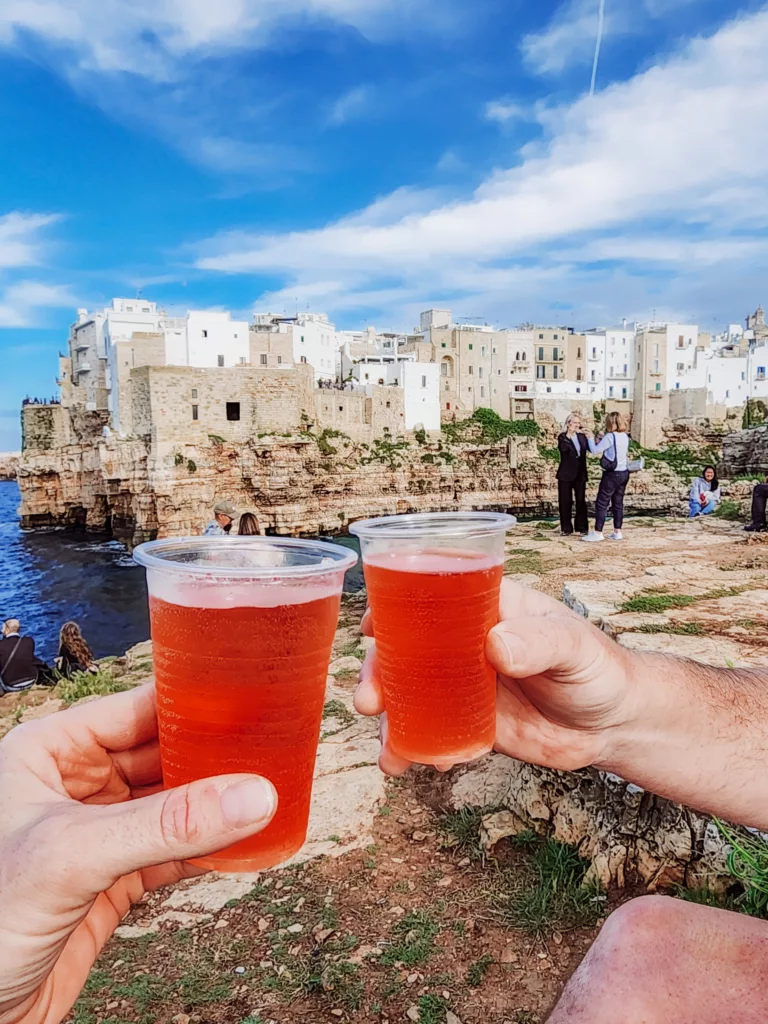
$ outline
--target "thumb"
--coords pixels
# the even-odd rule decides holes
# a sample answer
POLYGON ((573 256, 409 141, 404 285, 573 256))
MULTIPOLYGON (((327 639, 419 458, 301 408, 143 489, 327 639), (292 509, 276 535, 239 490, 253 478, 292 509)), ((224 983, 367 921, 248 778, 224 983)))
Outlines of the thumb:
POLYGON ((575 679, 597 664, 604 655, 605 636, 585 619, 570 615, 553 615, 549 616, 521 617, 502 622, 491 630, 487 641, 486 652, 489 662, 502 675, 520 679, 548 673, 575 679))
POLYGON ((199 780, 174 789, 120 804, 87 808, 88 815, 82 822, 84 840, 83 849, 100 849, 97 873, 107 878, 90 878, 90 883, 99 891, 123 875, 155 865, 209 855, 261 831, 270 823, 277 809, 277 793, 271 782, 256 775, 228 775, 199 780))

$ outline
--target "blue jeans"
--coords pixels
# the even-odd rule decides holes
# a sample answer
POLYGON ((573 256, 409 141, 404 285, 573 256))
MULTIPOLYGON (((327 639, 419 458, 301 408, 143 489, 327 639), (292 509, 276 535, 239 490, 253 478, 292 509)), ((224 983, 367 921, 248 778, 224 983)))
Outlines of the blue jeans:
POLYGON ((706 505, 702 506, 699 500, 691 499, 689 503, 689 517, 692 518, 700 514, 705 515, 710 514, 715 511, 717 506, 715 500, 710 498, 706 505))

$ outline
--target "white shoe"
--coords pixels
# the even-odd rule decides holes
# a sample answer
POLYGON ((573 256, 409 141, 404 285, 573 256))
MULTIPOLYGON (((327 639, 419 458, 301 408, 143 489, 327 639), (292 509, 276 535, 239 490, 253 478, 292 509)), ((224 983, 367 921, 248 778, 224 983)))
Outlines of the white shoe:
POLYGON ((605 539, 602 533, 599 533, 593 530, 592 530, 587 534, 581 537, 582 541, 587 542, 601 542, 605 539))
POLYGON ((623 535, 621 530, 615 530, 609 535, 609 539, 613 541, 619 541, 623 540, 623 535))

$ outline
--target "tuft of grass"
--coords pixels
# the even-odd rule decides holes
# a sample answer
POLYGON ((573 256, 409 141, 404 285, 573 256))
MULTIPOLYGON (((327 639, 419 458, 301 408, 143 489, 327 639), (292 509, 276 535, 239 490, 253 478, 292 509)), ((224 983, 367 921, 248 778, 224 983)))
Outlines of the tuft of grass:
POLYGON ((441 996, 431 994, 427 994, 419 997, 417 1001, 417 1006, 419 1013, 419 1024, 444 1024, 448 1007, 448 1002, 441 996))
POLYGON ((715 823, 718 829, 731 848, 727 860, 729 873, 743 886, 743 892, 733 900, 734 908, 751 916, 763 918, 768 917, 768 843, 757 835, 740 833, 715 817, 715 823))
POLYGON ((323 719, 334 718, 342 722, 345 726, 350 724, 356 719, 353 714, 342 701, 335 699, 325 703, 323 710, 323 719))
POLYGON ((728 521, 743 521, 744 515, 738 502, 724 498, 712 514, 716 518, 728 521))
POLYGON ((78 672, 68 679, 61 679, 56 688, 56 694, 69 705, 85 697, 94 695, 101 696, 124 691, 130 688, 111 674, 100 670, 98 673, 78 672))
POLYGON ((634 628, 633 632, 648 634, 691 635, 696 636, 707 635, 704 629, 699 623, 670 623, 661 624, 647 624, 634 628))
POLYGON ((401 962, 408 967, 426 963, 437 949, 434 941, 439 931, 439 926, 433 915, 425 910, 415 910, 407 914, 395 924, 392 930, 392 941, 381 958, 382 964, 391 965, 401 962))
POLYGON ((560 458, 559 448, 555 447, 551 447, 539 444, 538 448, 539 454, 544 460, 554 462, 559 462, 560 458))
POLYGON ((516 548, 509 551, 505 562, 504 571, 507 573, 530 573, 539 574, 543 571, 542 556, 540 550, 525 548, 516 548))
POLYGON ((438 831, 444 836, 443 845, 454 848, 475 860, 480 860, 484 856, 480 838, 480 828, 485 810, 475 807, 464 807, 455 812, 444 815, 437 823, 438 831))
POLYGON ((333 995, 333 999, 336 1004, 350 1010, 356 1010, 360 1007, 364 993, 364 985, 360 977, 360 972, 357 966, 346 961, 329 964, 323 971, 321 975, 321 984, 324 991, 333 995))
POLYGON ((531 850, 530 862, 522 873, 507 871, 502 876, 502 884, 493 896, 498 912, 513 924, 537 937, 543 937, 552 927, 564 930, 594 923, 601 911, 603 901, 598 885, 585 885, 584 881, 589 864, 580 857, 574 847, 550 839, 528 844, 531 850))
POLYGON ((493 957, 488 954, 485 954, 470 965, 467 971, 466 980, 468 985, 472 987, 479 987, 488 971, 495 961, 493 957))
POLYGON ((533 524, 536 529, 541 530, 554 530, 558 529, 560 525, 558 521, 554 521, 542 520, 544 521, 539 521, 533 524))

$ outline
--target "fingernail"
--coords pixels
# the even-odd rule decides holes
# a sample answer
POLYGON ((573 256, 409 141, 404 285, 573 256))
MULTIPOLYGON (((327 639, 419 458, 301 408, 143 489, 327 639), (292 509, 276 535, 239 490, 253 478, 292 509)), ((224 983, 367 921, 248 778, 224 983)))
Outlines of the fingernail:
POLYGON ((231 828, 240 828, 270 818, 277 808, 277 795, 273 785, 267 779, 255 777, 237 781, 226 787, 220 794, 220 806, 224 820, 231 828))
POLYGON ((505 657, 512 663, 519 659, 524 650, 524 643, 518 635, 495 628, 489 635, 487 647, 491 662, 505 657))

